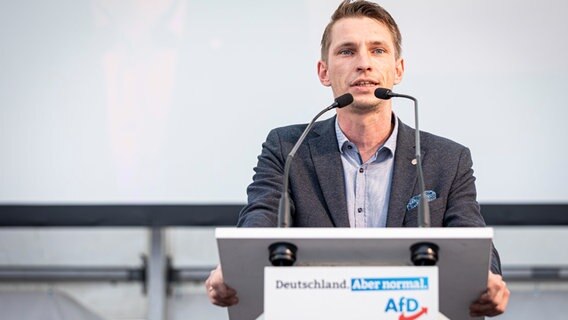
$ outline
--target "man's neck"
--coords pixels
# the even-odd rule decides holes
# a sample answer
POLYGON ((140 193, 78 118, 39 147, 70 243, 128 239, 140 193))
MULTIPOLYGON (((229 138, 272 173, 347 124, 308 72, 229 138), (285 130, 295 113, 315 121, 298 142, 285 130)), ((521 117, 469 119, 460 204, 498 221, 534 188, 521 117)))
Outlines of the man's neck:
POLYGON ((391 134, 394 127, 392 120, 392 109, 387 107, 363 114, 354 113, 349 110, 338 110, 338 122, 341 129, 347 138, 357 146, 363 162, 368 161, 385 142, 391 134))

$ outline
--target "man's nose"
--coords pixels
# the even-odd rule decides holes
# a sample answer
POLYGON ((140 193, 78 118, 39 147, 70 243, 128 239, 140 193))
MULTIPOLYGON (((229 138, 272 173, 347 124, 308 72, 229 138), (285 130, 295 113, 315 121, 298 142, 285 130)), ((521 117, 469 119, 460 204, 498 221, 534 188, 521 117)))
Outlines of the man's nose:
POLYGON ((366 52, 359 52, 357 58, 357 71, 369 71, 372 69, 371 60, 369 54, 366 52))

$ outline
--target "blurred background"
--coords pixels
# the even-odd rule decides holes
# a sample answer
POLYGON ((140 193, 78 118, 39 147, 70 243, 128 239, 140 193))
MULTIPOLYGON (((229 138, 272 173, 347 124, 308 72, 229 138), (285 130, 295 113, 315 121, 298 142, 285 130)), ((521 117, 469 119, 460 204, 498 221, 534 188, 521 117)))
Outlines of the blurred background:
MULTIPOLYGON (((331 90, 320 85, 316 73, 321 34, 339 1, 297 0, 282 2, 242 0, 236 1, 147 0, 25 1, 0 1, 0 308, 8 319, 227 319, 226 310, 208 304, 201 282, 218 260, 213 228, 234 225, 264 140, 271 127, 306 122, 332 101, 331 90)), ((568 207, 568 170, 565 165, 568 109, 561 94, 568 91, 567 30, 568 3, 559 0, 527 1, 387 1, 379 2, 393 15, 401 29, 406 70, 403 82, 394 89, 420 99, 421 129, 450 138, 472 149, 479 200, 487 223, 495 228, 495 244, 500 251, 506 279, 513 293, 506 319, 563 319, 560 303, 568 300, 568 207)), ((395 100, 394 111, 405 123, 413 125, 412 104, 395 100)))

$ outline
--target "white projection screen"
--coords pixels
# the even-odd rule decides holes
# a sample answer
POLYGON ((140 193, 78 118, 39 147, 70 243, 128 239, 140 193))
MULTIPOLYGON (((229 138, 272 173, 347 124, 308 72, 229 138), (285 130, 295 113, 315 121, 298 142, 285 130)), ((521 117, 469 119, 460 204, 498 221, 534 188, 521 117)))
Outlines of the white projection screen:
MULTIPOLYGON (((320 85, 316 73, 321 33, 339 1, 319 0, 263 1, 118 0, 1 1, 0 7, 0 204, 180 204, 215 204, 244 203, 261 145, 271 127, 306 122, 332 101, 331 90, 320 85)), ((568 41, 568 2, 562 0, 520 1, 507 0, 493 1, 390 0, 379 2, 395 17, 402 32, 406 74, 396 91, 416 96, 420 102, 421 128, 468 146, 472 151, 479 198, 481 203, 567 203, 568 195, 567 143, 568 41)), ((403 121, 413 126, 412 104, 396 100, 394 110, 403 121)))

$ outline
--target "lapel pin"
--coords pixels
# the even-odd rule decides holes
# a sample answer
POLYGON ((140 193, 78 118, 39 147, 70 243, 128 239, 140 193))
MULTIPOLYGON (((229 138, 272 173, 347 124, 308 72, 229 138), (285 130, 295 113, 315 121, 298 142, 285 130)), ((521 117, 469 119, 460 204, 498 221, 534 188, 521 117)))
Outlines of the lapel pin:
POLYGON ((418 164, 417 163, 417 161, 418 160, 415 159, 411 160, 411 164, 414 165, 418 164))

